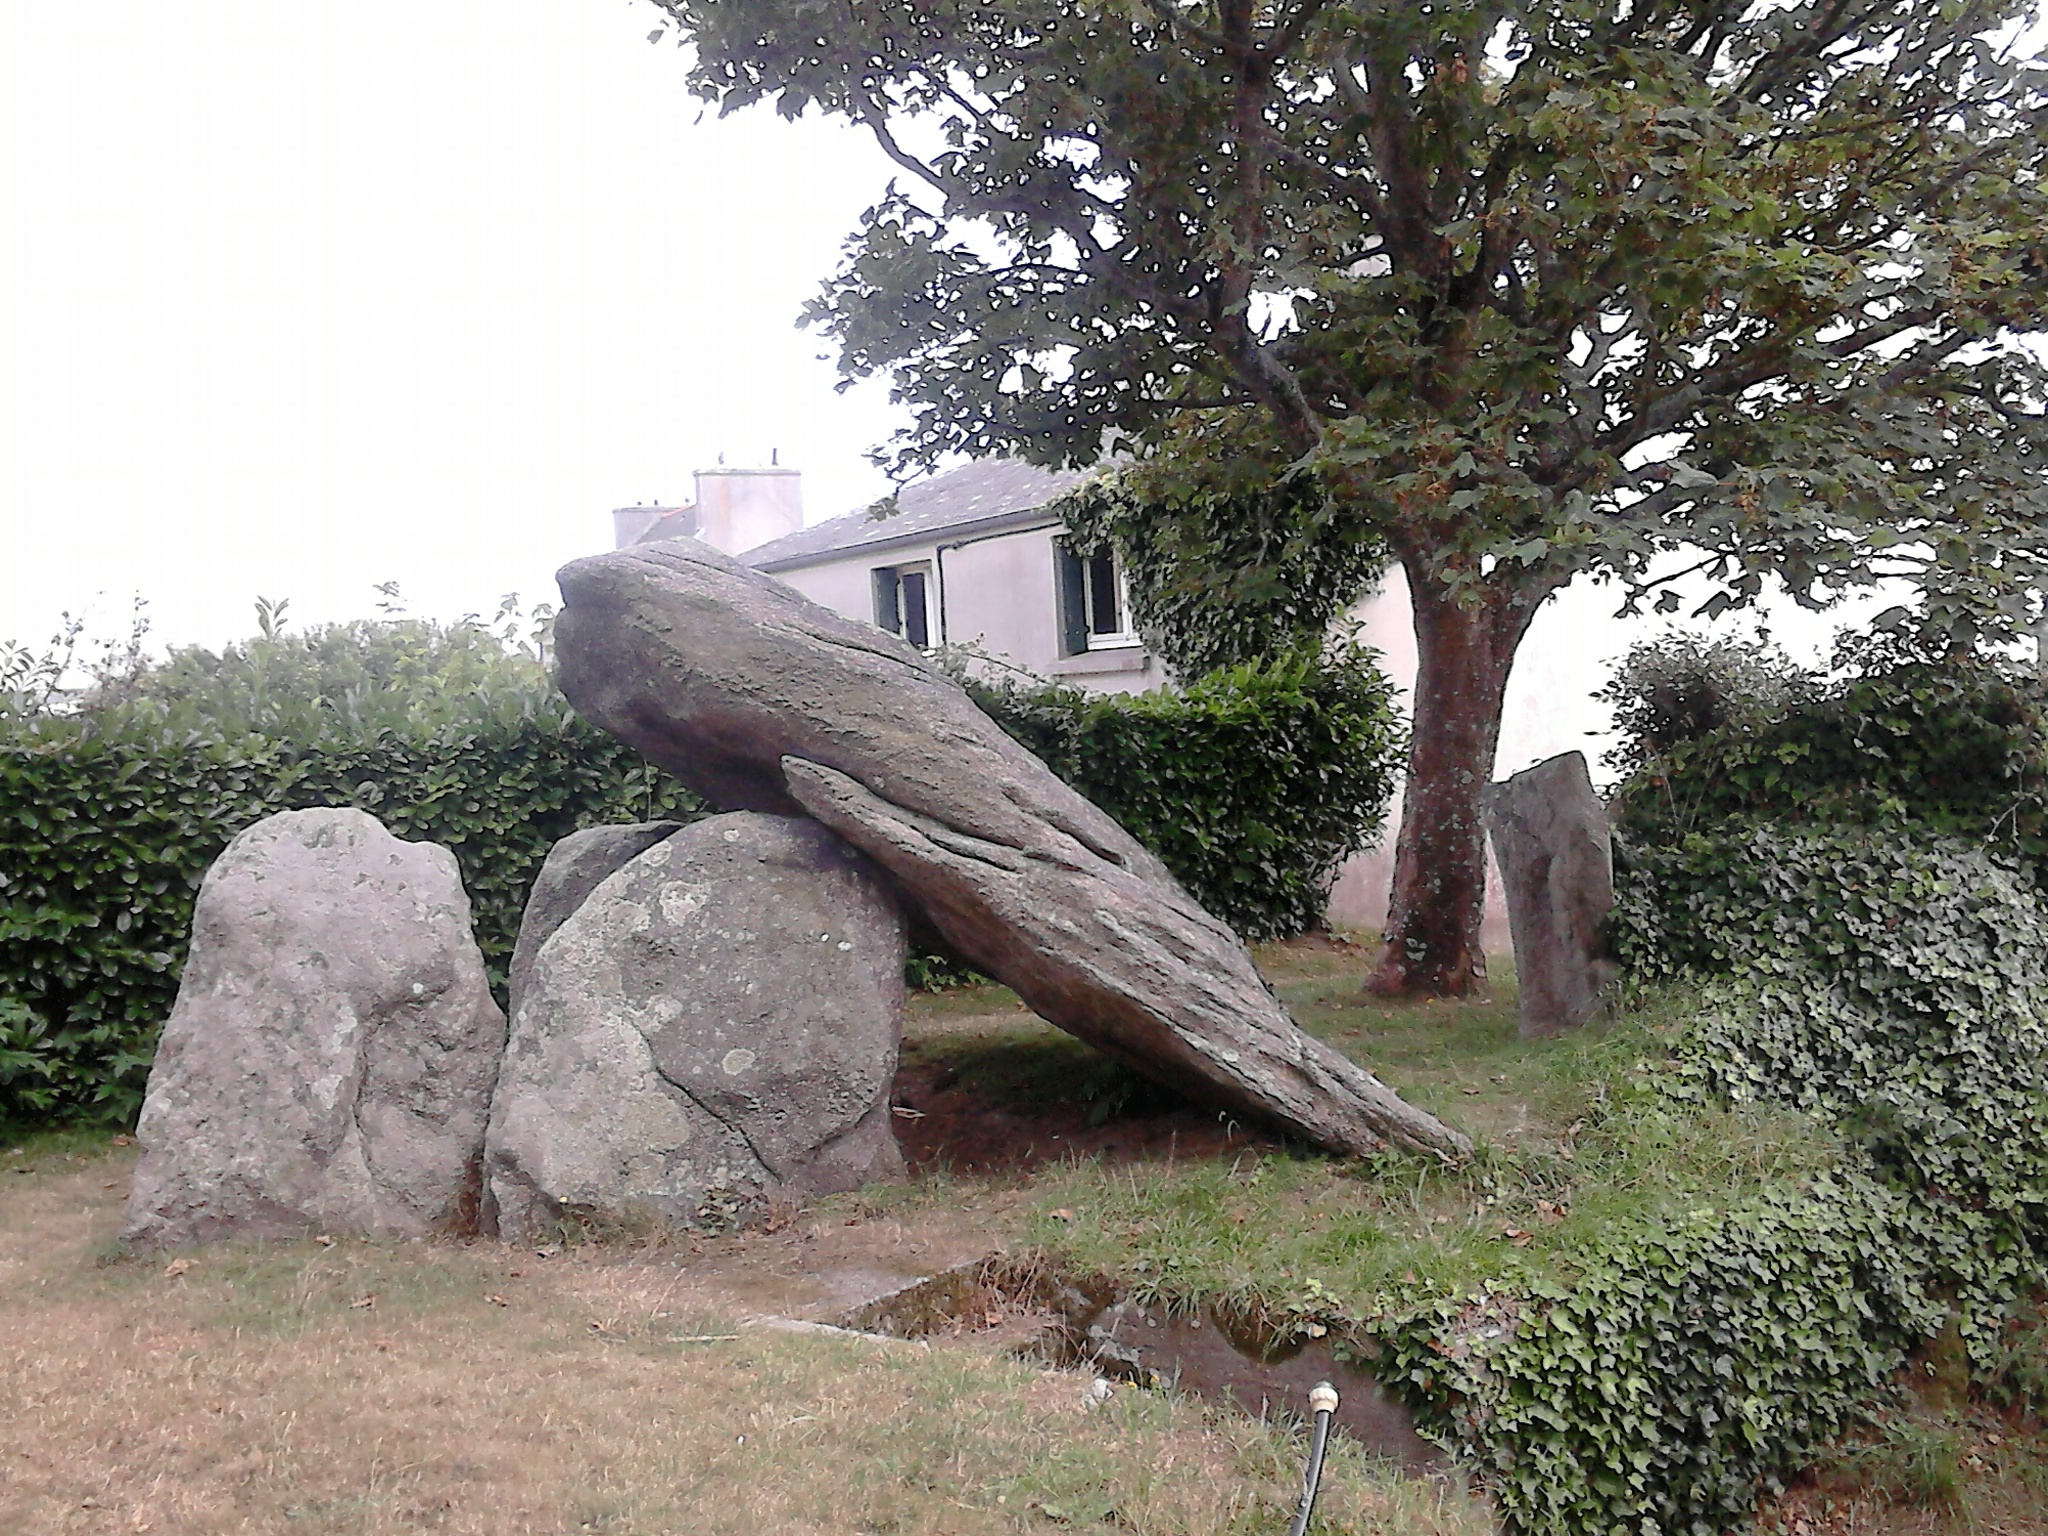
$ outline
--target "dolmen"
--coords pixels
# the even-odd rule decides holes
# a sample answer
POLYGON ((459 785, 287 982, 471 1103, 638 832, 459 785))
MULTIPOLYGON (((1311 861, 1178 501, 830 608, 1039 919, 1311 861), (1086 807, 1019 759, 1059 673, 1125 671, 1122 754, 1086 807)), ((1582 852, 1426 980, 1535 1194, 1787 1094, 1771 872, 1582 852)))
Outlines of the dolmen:
POLYGON ((359 809, 282 812, 236 836, 201 885, 188 965, 148 1083, 124 1234, 134 1247, 164 1247, 224 1237, 347 1231, 410 1237, 477 1234, 541 1243, 572 1227, 612 1231, 734 1224, 773 1204, 903 1174, 889 1106, 902 1029, 906 933, 920 927, 1014 990, 1043 1017, 1182 1095, 1348 1155, 1393 1146, 1449 1159, 1468 1151, 1467 1140, 1295 1026, 1232 930, 1195 902, 1155 857, 996 726, 954 682, 903 640, 847 620, 695 541, 668 541, 580 561, 562 570, 556 676, 575 708, 701 793, 721 811, 701 821, 587 829, 557 843, 532 891, 509 971, 510 1023, 492 1001, 455 860, 446 848, 400 840, 359 809))
POLYGON ((1455 1158, 1469 1141, 1294 1025, 1232 930, 1194 901, 1158 859, 1002 731, 960 688, 906 641, 844 618, 693 539, 647 544, 571 563, 558 574, 564 602, 555 624, 557 681, 579 714, 624 740, 725 811, 813 819, 884 870, 895 895, 965 960, 1011 987, 1042 1017, 1188 1098, 1276 1126, 1328 1150, 1359 1155, 1388 1145, 1455 1158))

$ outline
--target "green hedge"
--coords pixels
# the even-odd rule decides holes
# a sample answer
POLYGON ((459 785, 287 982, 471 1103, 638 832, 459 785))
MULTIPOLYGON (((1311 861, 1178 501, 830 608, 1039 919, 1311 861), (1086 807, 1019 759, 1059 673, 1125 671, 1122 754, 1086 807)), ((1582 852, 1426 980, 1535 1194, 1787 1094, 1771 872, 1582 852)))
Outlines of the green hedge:
POLYGON ((1204 906, 1254 941, 1293 936, 1321 924, 1331 879, 1342 860, 1370 844, 1382 825, 1404 761, 1405 737, 1389 684, 1368 649, 1347 645, 1219 670, 1180 690, 1134 695, 1093 695, 1045 684, 992 684, 969 675, 964 680, 981 707, 1067 781, 1154 851, 1204 906))
MULTIPOLYGON (((448 845, 460 863, 492 982, 500 989, 530 882, 553 841, 584 825, 701 813, 702 803, 609 736, 574 719, 552 698, 512 690, 473 718, 379 729, 301 709, 312 744, 172 729, 180 715, 154 702, 87 718, 12 719, 0 737, 0 1120, 131 1116, 139 1102, 158 1028, 174 1002, 196 891, 206 869, 236 831, 277 810, 352 804, 374 814, 398 836, 448 845)), ((1181 695, 1095 700, 1066 690, 983 692, 1012 731, 1033 732, 1059 768, 1164 858, 1203 900, 1254 938, 1299 931, 1319 919, 1328 872, 1375 831, 1384 815, 1400 743, 1384 680, 1362 654, 1300 659, 1221 673, 1181 695)))
POLYGON ((612 738, 557 711, 538 708, 521 717, 442 727, 411 738, 388 731, 298 746, 249 736, 232 742, 129 723, 53 719, 13 724, 0 744, 0 1121, 83 1116, 123 1121, 136 1111, 160 1024, 174 1001, 199 880, 232 835, 268 813, 315 806, 354 805, 374 814, 401 837, 446 844, 460 863, 492 982, 500 991, 528 887, 553 841, 584 825, 701 813, 701 803, 612 738))
MULTIPOLYGON (((1623 831, 1641 843, 1669 844, 1689 835, 1769 821, 1823 828, 1850 825, 1925 829, 2009 848, 2038 868, 2048 863, 2048 737, 2039 682, 1982 660, 1925 657, 1882 651, 1861 658, 1849 674, 1825 685, 1809 678, 1786 685, 1770 719, 1730 724, 1688 738, 1637 743, 1624 753, 1636 768, 1620 791, 1623 831)), ((1622 715, 1644 716, 1643 702, 1614 692, 1622 715)))

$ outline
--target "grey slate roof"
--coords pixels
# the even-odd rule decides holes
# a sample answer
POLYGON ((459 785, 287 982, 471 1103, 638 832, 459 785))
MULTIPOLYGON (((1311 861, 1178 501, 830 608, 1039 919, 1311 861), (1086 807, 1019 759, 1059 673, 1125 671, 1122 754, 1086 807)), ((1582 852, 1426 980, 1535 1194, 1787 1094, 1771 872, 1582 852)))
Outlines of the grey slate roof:
POLYGON ((987 460, 908 486, 898 493, 896 513, 879 520, 866 508, 811 526, 741 554, 743 564, 766 570, 789 569, 849 553, 929 540, 942 535, 996 530, 1011 524, 1027 526, 1038 519, 1039 510, 1056 495, 1084 479, 1085 471, 1048 471, 1014 460, 987 460))

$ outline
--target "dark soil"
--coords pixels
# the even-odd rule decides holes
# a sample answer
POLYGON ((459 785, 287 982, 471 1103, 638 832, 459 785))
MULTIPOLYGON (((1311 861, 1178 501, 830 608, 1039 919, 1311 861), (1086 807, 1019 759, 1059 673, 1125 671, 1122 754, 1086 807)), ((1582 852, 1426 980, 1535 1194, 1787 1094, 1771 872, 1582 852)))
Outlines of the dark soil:
POLYGON ((1005 1092, 1004 1073, 972 1070, 989 1065, 986 1048, 973 1051, 975 1059, 963 1066, 959 1053, 935 1042, 922 1049, 907 1040, 894 1091, 897 1139, 914 1176, 945 1167, 957 1173, 993 1174, 1026 1172, 1060 1160, 1100 1158, 1116 1164, 1231 1155, 1247 1147, 1277 1148, 1281 1141, 1263 1128, 1248 1127, 1222 1114, 1192 1106, 1144 1083, 1119 1084, 1121 1099, 1088 1093, 1089 1083, 1121 1071, 1100 1061, 1093 1077, 1077 1072, 1071 1097, 1055 1093, 1018 1096, 1005 1092))

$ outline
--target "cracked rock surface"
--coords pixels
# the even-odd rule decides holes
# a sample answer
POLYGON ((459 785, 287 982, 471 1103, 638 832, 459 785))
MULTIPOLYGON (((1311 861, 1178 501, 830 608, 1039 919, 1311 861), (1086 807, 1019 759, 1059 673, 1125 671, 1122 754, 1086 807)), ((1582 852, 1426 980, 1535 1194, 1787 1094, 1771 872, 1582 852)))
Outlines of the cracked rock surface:
POLYGON ((483 1134, 506 1023, 489 992, 455 858, 445 847, 400 840, 359 809, 320 809, 275 814, 238 834, 209 869, 197 899, 189 959, 152 1068, 138 1132, 143 1151, 130 1188, 123 1237, 138 1247, 166 1247, 225 1237, 280 1237, 318 1229, 413 1237, 474 1230, 483 1134))
POLYGON ((578 713, 618 736, 724 809, 809 814, 887 869, 904 901, 969 962, 1012 987, 1040 1016, 1199 1102, 1267 1121, 1333 1151, 1362 1153, 1387 1143, 1454 1157, 1469 1148, 1464 1136, 1401 1099, 1372 1074, 1296 1028, 1232 931, 1192 899, 1154 856, 1003 732, 949 679, 903 640, 843 617, 694 540, 668 540, 574 562, 557 575, 565 601, 555 627, 557 679, 578 713))
POLYGON ((638 854, 679 830, 683 823, 672 821, 595 826, 574 832, 553 845, 530 890, 508 970, 508 1002, 511 1013, 517 1014, 537 954, 551 936, 606 878, 638 854))
POLYGON ((566 1221, 628 1229, 729 1221, 765 1198, 837 1191, 903 1173, 888 1106, 901 1036, 905 939, 898 905, 869 861, 820 825, 804 819, 737 813, 693 823, 648 846, 599 883, 537 950, 515 1012, 486 1140, 486 1218, 506 1241, 544 1241, 566 1221))

